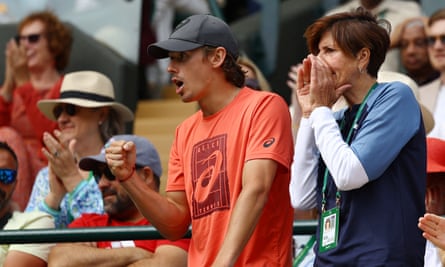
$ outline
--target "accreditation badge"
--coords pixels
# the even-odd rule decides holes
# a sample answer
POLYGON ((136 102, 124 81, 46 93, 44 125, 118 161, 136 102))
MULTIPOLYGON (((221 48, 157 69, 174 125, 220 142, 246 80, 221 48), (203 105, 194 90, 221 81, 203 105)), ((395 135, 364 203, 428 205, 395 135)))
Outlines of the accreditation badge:
POLYGON ((319 248, 319 252, 324 252, 331 249, 335 248, 337 245, 339 229, 339 207, 335 207, 322 213, 321 218, 319 248))

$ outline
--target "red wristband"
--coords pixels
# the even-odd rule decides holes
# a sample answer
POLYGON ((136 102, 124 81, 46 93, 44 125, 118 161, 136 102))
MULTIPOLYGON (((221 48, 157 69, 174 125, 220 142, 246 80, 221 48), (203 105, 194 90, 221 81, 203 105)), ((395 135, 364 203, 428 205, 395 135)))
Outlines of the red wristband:
POLYGON ((133 175, 135 171, 135 166, 133 166, 131 173, 126 177, 122 179, 118 179, 120 183, 121 182, 124 182, 131 178, 133 175))

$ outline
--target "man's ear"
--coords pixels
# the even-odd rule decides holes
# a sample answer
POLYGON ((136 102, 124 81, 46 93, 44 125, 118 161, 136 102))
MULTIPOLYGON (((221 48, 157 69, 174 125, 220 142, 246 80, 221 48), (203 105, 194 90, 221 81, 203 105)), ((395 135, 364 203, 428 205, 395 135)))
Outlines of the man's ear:
POLYGON ((154 178, 154 174, 151 168, 147 166, 145 166, 141 171, 142 176, 144 183, 148 185, 151 188, 156 191, 157 191, 156 186, 155 180, 154 178))
POLYGON ((216 67, 220 67, 223 63, 227 55, 227 52, 225 48, 221 47, 217 47, 210 57, 210 61, 213 66, 216 67))

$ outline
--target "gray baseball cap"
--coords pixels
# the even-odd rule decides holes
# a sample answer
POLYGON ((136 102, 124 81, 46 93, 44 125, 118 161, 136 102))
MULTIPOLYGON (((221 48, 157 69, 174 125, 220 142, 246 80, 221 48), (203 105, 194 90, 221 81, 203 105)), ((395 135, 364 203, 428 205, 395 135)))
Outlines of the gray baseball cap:
POLYGON ((228 53, 235 59, 237 59, 239 54, 238 44, 230 28, 223 20, 211 15, 200 14, 190 16, 181 21, 167 40, 157 42, 148 46, 147 51, 149 55, 159 59, 168 57, 168 52, 182 52, 192 50, 202 46, 207 46, 216 47, 220 46, 225 48, 228 53))
POLYGON ((120 140, 131 141, 135 144, 136 148, 136 166, 141 167, 147 166, 151 168, 153 172, 156 176, 161 177, 162 173, 162 169, 159 155, 155 147, 150 141, 145 138, 139 136, 133 135, 116 135, 109 139, 104 147, 98 155, 83 157, 79 162, 79 167, 84 170, 95 170, 98 164, 106 164, 105 155, 105 149, 111 142, 120 140))

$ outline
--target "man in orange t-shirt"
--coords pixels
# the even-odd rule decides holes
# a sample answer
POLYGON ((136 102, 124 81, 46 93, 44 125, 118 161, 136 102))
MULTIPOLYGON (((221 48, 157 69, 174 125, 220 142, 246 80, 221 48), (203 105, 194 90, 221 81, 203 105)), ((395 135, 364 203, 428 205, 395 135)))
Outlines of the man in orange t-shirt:
POLYGON ((128 192, 146 218, 167 238, 174 240, 182 237, 191 223, 192 235, 187 266, 291 266, 291 251, 293 211, 291 207, 289 193, 290 167, 293 154, 293 146, 290 115, 285 101, 274 93, 254 91, 244 86, 245 75, 236 61, 239 54, 237 43, 228 25, 221 20, 210 15, 195 15, 187 18, 179 24, 168 40, 153 44, 148 47, 148 53, 156 58, 171 58, 168 70, 176 87, 176 92, 184 102, 198 101, 200 110, 178 126, 170 155, 168 179, 165 196, 158 194, 141 183, 134 171, 135 147, 132 142, 123 141, 113 142, 106 150, 107 163, 114 174, 128 192))

